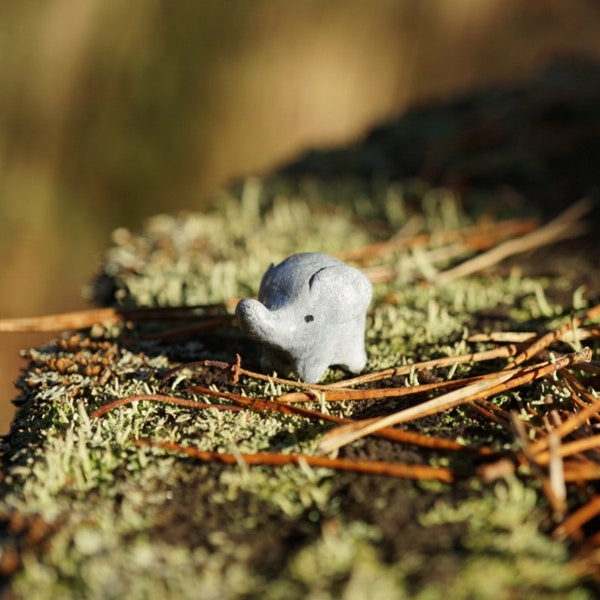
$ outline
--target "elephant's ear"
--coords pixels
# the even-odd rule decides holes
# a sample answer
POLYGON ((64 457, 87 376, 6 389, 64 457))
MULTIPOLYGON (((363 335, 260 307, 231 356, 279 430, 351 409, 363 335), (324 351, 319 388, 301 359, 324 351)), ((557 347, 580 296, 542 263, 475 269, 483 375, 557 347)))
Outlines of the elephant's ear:
POLYGON ((333 312, 329 314, 329 318, 336 322, 343 322, 355 319, 365 311, 371 301, 372 293, 372 285, 366 276, 357 269, 344 265, 325 267, 316 272, 309 280, 310 297, 316 302, 323 303, 324 307, 333 306, 333 312))
POLYGON ((265 298, 273 284, 272 283, 275 267, 274 263, 271 263, 267 270, 263 275, 260 285, 258 295, 259 301, 263 302, 265 298))

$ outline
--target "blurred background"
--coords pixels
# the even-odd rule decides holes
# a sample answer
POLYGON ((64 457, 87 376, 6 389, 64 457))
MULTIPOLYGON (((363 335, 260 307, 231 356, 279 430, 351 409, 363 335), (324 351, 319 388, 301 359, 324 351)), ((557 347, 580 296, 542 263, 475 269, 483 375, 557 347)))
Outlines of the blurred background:
MULTIPOLYGON (((429 0, 311 0, 145 1, 95 0, 3 0, 0 9, 0 317, 29 316, 84 308, 81 289, 97 268, 102 250, 110 244, 110 232, 118 226, 135 227, 146 217, 158 212, 202 209, 213 190, 245 174, 268 172, 310 147, 329 147, 353 141, 378 124, 417 104, 453 98, 468 91, 518 82, 533 76, 555 58, 572 55, 600 58, 600 2, 593 0, 429 0)), ((42 343, 52 335, 10 335, 0 337, 0 434, 6 431, 12 415, 13 382, 19 374, 19 348, 42 343)))

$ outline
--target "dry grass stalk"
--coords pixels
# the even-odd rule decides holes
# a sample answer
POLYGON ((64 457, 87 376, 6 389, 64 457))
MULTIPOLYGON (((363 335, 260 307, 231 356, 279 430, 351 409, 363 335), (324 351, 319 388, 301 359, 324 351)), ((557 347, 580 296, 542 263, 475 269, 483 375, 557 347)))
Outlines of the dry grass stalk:
POLYGON ((104 308, 100 309, 96 309, 72 312, 38 317, 22 318, 0 319, 0 332, 5 333, 46 332, 62 331, 72 329, 80 329, 87 328, 99 323, 113 324, 125 320, 123 313, 113 308, 104 308))
POLYGON ((323 390, 314 395, 309 392, 292 392, 284 394, 278 397, 278 402, 290 403, 307 402, 319 400, 330 402, 371 400, 378 400, 386 398, 399 398, 409 396, 419 396, 432 391, 439 391, 449 388, 458 388, 492 378, 495 374, 486 374, 468 378, 409 386, 384 388, 323 390))
MULTIPOLYGON (((515 436, 521 449, 521 453, 517 456, 517 460, 528 467, 533 475, 538 479, 557 519, 563 518, 566 507, 562 496, 560 485, 557 494, 554 487, 556 483, 552 481, 552 477, 547 474, 536 462, 531 450, 531 445, 526 431, 524 422, 518 417, 516 413, 511 413, 511 423, 515 436)), ((564 476, 561 479, 564 485, 564 476)))
MULTIPOLYGON (((554 429, 555 434, 563 438, 578 429, 592 418, 600 413, 600 400, 593 399, 594 401, 584 408, 573 414, 570 418, 566 420, 554 429)), ((532 443, 531 450, 533 454, 538 454, 548 450, 548 441, 545 437, 532 443)))
POLYGON ((566 500, 567 496, 564 467, 560 450, 561 446, 561 438, 553 432, 548 432, 549 458, 549 495, 554 512, 556 518, 562 518, 566 512, 567 508, 566 500))

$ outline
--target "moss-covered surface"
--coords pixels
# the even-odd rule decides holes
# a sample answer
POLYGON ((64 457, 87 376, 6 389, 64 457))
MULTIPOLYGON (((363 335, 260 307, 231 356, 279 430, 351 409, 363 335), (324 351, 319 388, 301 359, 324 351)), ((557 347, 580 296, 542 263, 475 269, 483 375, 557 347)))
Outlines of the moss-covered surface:
MULTIPOLYGON (((247 367, 257 367, 258 349, 242 338, 234 324, 171 339, 153 335, 178 323, 151 322, 116 326, 98 326, 81 333, 67 333, 45 347, 28 351, 29 365, 20 380, 19 412, 5 444, 2 490, 2 568, 7 593, 17 598, 438 598, 593 597, 594 592, 570 564, 568 547, 549 538, 550 513, 534 480, 513 477, 486 485, 473 476, 449 485, 292 466, 276 468, 207 464, 132 443, 137 438, 170 441, 222 452, 293 451, 316 453, 316 439, 330 426, 296 417, 247 411, 196 410, 150 402, 136 402, 95 419, 89 413, 115 398, 160 391, 208 402, 214 401, 189 391, 190 382, 259 397, 273 397, 281 391, 280 385, 246 379, 234 384, 229 375, 209 367, 189 368, 164 384, 163 377, 174 365, 207 359, 233 362, 238 352, 247 367)), ((418 184, 274 179, 249 181, 221 193, 213 213, 153 217, 140 234, 118 231, 93 291, 102 302, 128 306, 173 306, 224 302, 255 292, 265 266, 293 252, 307 250, 334 252, 387 238, 402 228, 438 232, 472 223, 452 193, 418 184), (344 196, 344 208, 334 201, 344 196)), ((567 274, 526 275, 518 265, 439 285, 423 285, 424 276, 450 262, 447 258, 433 264, 426 248, 383 254, 378 266, 395 269, 393 278, 376 286, 367 326, 368 371, 486 347, 465 342, 469 333, 499 329, 538 330, 555 325, 588 301, 567 274)), ((465 407, 413 423, 409 427, 477 445, 511 449, 514 441, 507 432, 465 407)), ((341 450, 342 455, 418 464, 455 464, 476 459, 368 438, 341 450)), ((361 416, 390 412, 402 405, 395 400, 323 408, 337 413, 361 416)), ((541 383, 496 401, 517 408, 522 401, 540 401, 549 391, 541 383)), ((329 370, 327 380, 344 378, 343 370, 329 370)), ((460 366, 452 375, 467 374, 478 367, 460 366)), ((427 374, 431 379, 448 377, 448 369, 427 374)))
MULTIPOLYGON (((258 368, 258 349, 242 337, 232 320, 172 338, 164 331, 191 323, 172 319, 113 325, 99 324, 81 333, 66 332, 44 347, 27 351, 28 365, 19 381, 19 412, 4 443, 0 500, 0 573, 5 598, 363 599, 416 598, 594 598, 599 590, 572 561, 574 549, 550 536, 555 520, 535 477, 524 471, 489 484, 473 473, 481 457, 368 438, 341 449, 340 456, 449 467, 464 475, 451 484, 360 474, 300 466, 273 467, 205 463, 134 442, 141 438, 236 454, 270 451, 316 453, 318 437, 332 426, 279 413, 189 408, 142 400, 93 418, 92 411, 116 398, 159 392, 214 403, 214 397, 192 391, 192 383, 262 399, 275 397, 287 387, 246 377, 235 383, 228 371, 196 363, 207 359, 233 363, 239 353, 246 368, 258 368), (197 364, 166 378, 172 368, 193 361, 197 364)), ((297 251, 341 252, 395 237, 431 233, 426 245, 387 250, 362 265, 376 281, 367 326, 368 371, 489 348, 490 344, 468 342, 471 333, 502 331, 546 331, 568 320, 573 312, 600 301, 600 273, 594 236, 506 261, 474 276, 436 284, 435 272, 467 257, 453 246, 443 246, 443 231, 530 212, 577 199, 597 178, 590 156, 597 152, 599 77, 590 77, 585 65, 567 74, 558 68, 531 88, 413 113, 348 151, 312 155, 277 176, 244 181, 217 194, 212 212, 150 218, 141 232, 117 231, 90 292, 98 303, 123 307, 216 304, 232 309, 235 298, 255 294, 265 267, 297 251), (528 204, 515 191, 527 192, 528 204)), ((407 429, 509 452, 518 448, 511 432, 466 406, 403 425, 407 429)), ((550 381, 543 380, 495 398, 494 402, 527 418, 526 406, 543 406, 550 395, 559 409, 565 394, 550 381)), ((410 374, 375 385, 406 385, 468 375, 504 366, 500 361, 410 374)), ((415 400, 387 400, 319 406, 320 410, 358 418, 391 413, 415 400)), ((588 483, 570 497, 573 505, 598 492, 588 483)), ((333 368, 325 381, 340 380, 349 374, 333 368)))

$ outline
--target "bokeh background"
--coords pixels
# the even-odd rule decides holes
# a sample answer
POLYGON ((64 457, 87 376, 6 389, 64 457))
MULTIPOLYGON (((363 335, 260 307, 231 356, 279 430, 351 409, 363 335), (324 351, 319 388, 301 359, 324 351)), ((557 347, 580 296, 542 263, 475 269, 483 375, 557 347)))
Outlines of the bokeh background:
MULTIPOLYGON (((46 314, 86 307, 80 291, 96 270, 102 250, 109 245, 111 231, 119 226, 136 227, 146 216, 165 211, 202 210, 214 189, 245 174, 267 172, 311 147, 328 147, 354 141, 371 127, 418 104, 449 99, 474 89, 511 84, 532 77, 555 58, 571 55, 600 58, 600 2, 593 0, 345 0, 230 0, 224 1, 114 0, 0 0, 0 318, 46 314)), ((41 343, 51 336, 10 334, 0 337, 0 433, 6 431, 12 414, 13 381, 18 377, 20 348, 41 343)))

